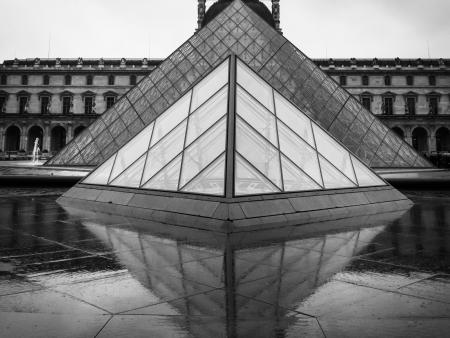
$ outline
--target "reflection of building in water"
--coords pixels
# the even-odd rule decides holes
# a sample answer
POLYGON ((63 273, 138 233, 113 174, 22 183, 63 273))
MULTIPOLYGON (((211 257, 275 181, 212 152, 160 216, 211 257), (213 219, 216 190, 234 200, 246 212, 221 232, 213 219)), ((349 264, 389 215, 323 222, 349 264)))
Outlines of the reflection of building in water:
MULTIPOLYGON (((222 246, 210 247, 195 245, 185 239, 179 240, 155 237, 147 232, 140 232, 100 225, 93 222, 84 222, 85 226, 107 245, 116 251, 118 260, 147 288, 160 300, 171 299, 179 299, 169 303, 163 310, 173 315, 174 322, 181 327, 187 327, 194 337, 233 337, 230 327, 238 337, 264 336, 259 327, 260 323, 248 321, 248 316, 257 314, 268 321, 264 325, 267 330, 265 334, 271 334, 280 326, 277 320, 289 318, 287 308, 291 308, 303 301, 316 289, 337 272, 345 268, 349 261, 367 246, 384 226, 340 233, 281 241, 267 246, 258 246, 258 242, 253 242, 253 246, 248 247, 237 237, 235 242, 224 239, 222 246), (218 289, 203 294, 182 299, 190 280, 218 289), (222 318, 222 322, 213 321, 200 326, 195 324, 195 316, 212 316, 222 318), (177 276, 181 279, 166 278, 167 276, 177 276), (278 304, 277 308, 269 304, 278 304)), ((152 307, 134 310, 133 313, 152 313, 152 307)), ((287 327, 295 323, 297 319, 293 317, 287 327)), ((210 235, 209 244, 214 242, 214 235, 210 235)))

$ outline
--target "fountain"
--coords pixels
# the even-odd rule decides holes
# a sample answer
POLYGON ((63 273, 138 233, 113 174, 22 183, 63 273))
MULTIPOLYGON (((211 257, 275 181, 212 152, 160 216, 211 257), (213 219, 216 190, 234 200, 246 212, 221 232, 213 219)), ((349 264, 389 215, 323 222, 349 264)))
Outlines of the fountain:
POLYGON ((39 138, 36 138, 34 144, 32 156, 32 163, 36 165, 37 163, 38 165, 39 158, 39 154, 40 150, 39 145, 39 138))

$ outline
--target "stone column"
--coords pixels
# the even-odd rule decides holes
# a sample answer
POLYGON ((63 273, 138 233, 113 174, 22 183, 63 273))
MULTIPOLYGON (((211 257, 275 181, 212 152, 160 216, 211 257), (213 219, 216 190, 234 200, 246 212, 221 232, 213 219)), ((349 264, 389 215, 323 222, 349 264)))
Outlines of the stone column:
POLYGON ((0 151, 5 151, 5 130, 3 125, 0 125, 0 151))
POLYGON ((73 136, 73 126, 70 122, 67 126, 66 131, 66 144, 67 144, 72 140, 73 136))
POLYGON ((436 142, 436 134, 437 126, 433 126, 431 127, 430 127, 428 139, 429 143, 429 153, 437 151, 436 142))
POLYGON ((21 129, 20 143, 19 150, 23 150, 27 151, 27 146, 28 136, 26 130, 27 129, 25 124, 23 124, 20 129, 21 129))
POLYGON ((412 146, 412 133, 411 128, 410 126, 406 126, 404 127, 405 133, 405 140, 408 144, 412 146))
POLYGON ((51 138, 50 131, 50 126, 48 122, 44 124, 43 138, 43 142, 42 151, 45 150, 49 151, 50 153, 50 136, 51 138))

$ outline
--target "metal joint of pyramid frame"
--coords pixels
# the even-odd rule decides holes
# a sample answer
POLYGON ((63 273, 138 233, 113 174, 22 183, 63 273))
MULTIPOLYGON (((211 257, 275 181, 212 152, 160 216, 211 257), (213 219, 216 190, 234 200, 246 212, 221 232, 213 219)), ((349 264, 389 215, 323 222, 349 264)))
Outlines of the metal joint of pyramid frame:
POLYGON ((189 91, 83 180, 83 184, 105 185, 138 189, 167 191, 231 197, 252 195, 377 186, 385 186, 385 182, 369 169, 348 150, 300 109, 285 98, 236 56, 232 55, 216 67, 189 91))
POLYGON ((146 77, 120 99, 112 108, 107 111, 52 159, 46 164, 53 165, 97 165, 107 159, 175 102, 192 90, 203 76, 231 54, 235 54, 247 65, 255 71, 275 89, 291 102, 304 111, 318 124, 339 140, 365 164, 374 167, 431 167, 430 163, 362 106, 355 98, 328 76, 297 48, 282 35, 269 25, 240 0, 235 0, 209 23, 191 37, 146 77))

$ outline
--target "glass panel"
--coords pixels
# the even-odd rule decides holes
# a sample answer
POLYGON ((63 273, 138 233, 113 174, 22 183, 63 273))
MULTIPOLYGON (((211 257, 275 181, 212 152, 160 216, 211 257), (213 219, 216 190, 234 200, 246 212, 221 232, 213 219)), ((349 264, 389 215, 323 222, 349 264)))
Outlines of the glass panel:
POLYGON ((266 178, 262 175, 249 164, 240 156, 236 153, 236 161, 235 184, 235 195, 238 196, 242 195, 261 194, 267 193, 280 192, 281 191, 266 178))
POLYGON ((363 164, 358 160, 354 157, 352 155, 351 159, 353 163, 357 178, 359 186, 361 187, 366 186, 375 186, 386 185, 386 183, 379 178, 379 177, 363 164))
POLYGON ((200 107, 200 108, 190 115, 189 120, 187 136, 186 142, 186 146, 187 146, 206 130, 224 115, 226 114, 227 110, 228 85, 218 93, 206 103, 200 107))
POLYGON ((157 174, 145 184, 142 188, 149 189, 165 190, 172 191, 176 191, 178 188, 178 184, 181 165, 181 154, 176 158, 157 174))
POLYGON ((110 176, 111 170, 114 163, 114 160, 116 156, 112 156, 112 157, 95 170, 86 178, 84 180, 82 183, 92 184, 107 185, 109 176, 110 176))
POLYGON ((182 189, 182 191, 198 193, 214 195, 224 195, 225 177, 225 154, 223 154, 200 174, 200 175, 195 178, 182 189))
POLYGON ((137 188, 139 187, 143 171, 145 160, 145 155, 144 155, 126 170, 123 173, 110 183, 110 185, 137 188))
POLYGON ((123 171, 137 159, 148 150, 154 123, 152 123, 143 130, 135 137, 126 144, 117 154, 117 158, 114 165, 111 176, 110 181, 114 179, 123 171))
POLYGON ((151 143, 151 147, 162 138, 176 126, 184 119, 188 116, 189 111, 189 107, 191 92, 190 92, 185 95, 178 101, 174 105, 169 108, 160 116, 156 120, 155 126, 151 143))
POLYGON ((321 187, 290 161, 283 155, 281 159, 283 175, 284 191, 299 191, 314 190, 321 189, 321 187))
POLYGON ((246 66, 238 59, 237 68, 237 82, 246 90, 268 109, 272 112, 274 111, 273 106, 273 96, 271 87, 246 66))
POLYGON ((312 132, 311 124, 310 119, 306 116, 294 106, 290 103, 283 97, 279 94, 275 92, 275 97, 276 113, 277 117, 281 120, 287 125, 295 132, 313 147, 315 147, 312 132))
POLYGON ((349 188, 357 186, 352 182, 344 175, 326 160, 321 156, 319 155, 320 162, 324 183, 325 189, 345 188, 349 188))
POLYGON ((304 141, 280 122, 278 125, 279 129, 280 149, 287 157, 320 185, 322 185, 322 181, 316 151, 312 148, 304 141))
POLYGON ((182 170, 182 174, 180 183, 180 187, 182 187, 210 163, 220 154, 225 150, 226 132, 226 117, 224 117, 205 134, 185 149, 182 170))
POLYGON ((263 174, 280 188, 282 188, 279 155, 278 150, 249 127, 241 118, 237 118, 236 145, 236 150, 263 174))
POLYGON ((195 110, 198 107, 228 82, 228 59, 224 62, 214 70, 205 78, 198 84, 194 87, 192 100, 191 111, 195 110))
POLYGON ((350 153, 341 146, 321 129, 315 125, 313 125, 313 128, 318 152, 321 154, 337 168, 343 172, 346 176, 356 183, 356 180, 350 159, 350 153))
POLYGON ((179 125, 179 126, 152 148, 149 150, 144 174, 142 183, 148 180, 156 173, 168 163, 177 155, 181 152, 183 148, 186 125, 186 121, 179 125))
POLYGON ((276 128, 275 116, 268 111, 260 104, 249 95, 239 86, 237 87, 236 108, 237 114, 241 117, 254 128, 262 135, 274 145, 278 147, 276 128))

